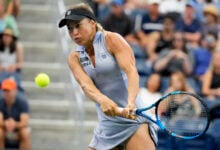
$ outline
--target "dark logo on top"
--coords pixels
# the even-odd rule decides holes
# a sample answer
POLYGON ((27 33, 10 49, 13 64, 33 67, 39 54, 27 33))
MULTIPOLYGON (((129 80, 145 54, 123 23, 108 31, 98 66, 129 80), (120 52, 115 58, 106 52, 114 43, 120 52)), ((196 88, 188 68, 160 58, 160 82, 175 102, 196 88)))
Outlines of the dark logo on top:
POLYGON ((107 59, 105 58, 107 57, 105 53, 102 53, 101 56, 103 59, 107 59))
POLYGON ((81 62, 82 66, 86 67, 84 66, 87 66, 91 64, 89 58, 87 57, 83 57, 81 58, 80 59, 80 64, 81 62))

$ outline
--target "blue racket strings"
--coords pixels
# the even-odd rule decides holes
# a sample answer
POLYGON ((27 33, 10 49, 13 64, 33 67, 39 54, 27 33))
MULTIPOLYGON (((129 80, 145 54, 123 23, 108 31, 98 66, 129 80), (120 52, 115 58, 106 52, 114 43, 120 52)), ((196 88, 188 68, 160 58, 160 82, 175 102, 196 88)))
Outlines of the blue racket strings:
POLYGON ((187 139, 188 138, 194 138, 199 136, 203 134, 207 129, 209 123, 208 116, 208 112, 206 106, 202 103, 203 102, 193 95, 183 93, 179 94, 172 94, 168 96, 157 105, 158 112, 157 116, 159 121, 161 122, 160 125, 163 128, 172 135, 175 136, 187 139))

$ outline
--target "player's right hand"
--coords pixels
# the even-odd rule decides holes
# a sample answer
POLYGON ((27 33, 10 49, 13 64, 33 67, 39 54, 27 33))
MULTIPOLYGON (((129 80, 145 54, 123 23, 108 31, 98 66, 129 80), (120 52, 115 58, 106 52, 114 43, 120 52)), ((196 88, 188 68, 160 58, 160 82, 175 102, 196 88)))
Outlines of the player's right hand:
POLYGON ((117 108, 118 108, 116 103, 113 101, 109 99, 107 99, 103 100, 100 104, 100 107, 101 109, 106 115, 111 116, 113 117, 117 115, 117 108))

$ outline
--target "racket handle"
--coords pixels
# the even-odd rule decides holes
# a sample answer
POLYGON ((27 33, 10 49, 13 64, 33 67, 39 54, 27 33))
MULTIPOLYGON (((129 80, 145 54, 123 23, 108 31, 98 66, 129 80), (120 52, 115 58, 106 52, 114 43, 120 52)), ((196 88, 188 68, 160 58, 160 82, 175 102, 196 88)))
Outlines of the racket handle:
POLYGON ((122 113, 124 109, 125 108, 119 107, 118 108, 119 113, 122 113))
MULTIPOLYGON (((118 110, 119 114, 123 115, 123 113, 124 115, 126 110, 124 109, 128 109, 127 108, 118 107, 118 110)), ((135 110, 129 111, 127 110, 128 115, 136 115, 136 110, 138 109, 133 109, 135 110)))

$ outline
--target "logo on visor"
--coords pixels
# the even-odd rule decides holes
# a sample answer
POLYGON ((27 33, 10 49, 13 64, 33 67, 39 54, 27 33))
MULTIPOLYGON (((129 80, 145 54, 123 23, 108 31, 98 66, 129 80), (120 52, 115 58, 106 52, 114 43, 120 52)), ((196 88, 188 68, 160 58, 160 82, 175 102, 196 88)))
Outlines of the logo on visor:
POLYGON ((71 13, 70 9, 69 11, 67 11, 66 15, 70 15, 71 13))

